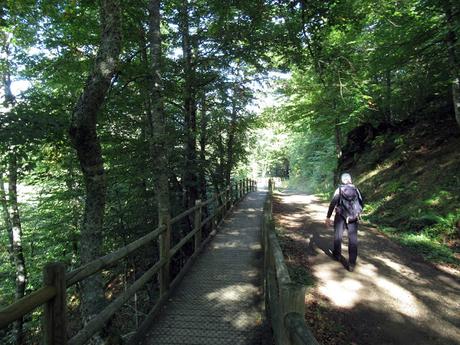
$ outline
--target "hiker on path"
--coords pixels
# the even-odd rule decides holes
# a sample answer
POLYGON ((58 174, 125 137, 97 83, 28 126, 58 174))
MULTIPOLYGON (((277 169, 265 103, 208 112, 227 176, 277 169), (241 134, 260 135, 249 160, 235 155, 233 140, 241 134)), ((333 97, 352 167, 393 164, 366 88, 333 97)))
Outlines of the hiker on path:
POLYGON ((332 253, 335 260, 341 261, 341 247, 344 229, 346 228, 348 233, 348 245, 349 259, 348 270, 352 272, 356 264, 358 249, 358 240, 357 235, 358 225, 358 221, 363 208, 363 200, 360 191, 352 183, 352 176, 348 173, 343 173, 341 176, 341 184, 336 190, 329 206, 325 223, 329 226, 333 225, 330 218, 335 208, 334 227, 334 248, 332 253))

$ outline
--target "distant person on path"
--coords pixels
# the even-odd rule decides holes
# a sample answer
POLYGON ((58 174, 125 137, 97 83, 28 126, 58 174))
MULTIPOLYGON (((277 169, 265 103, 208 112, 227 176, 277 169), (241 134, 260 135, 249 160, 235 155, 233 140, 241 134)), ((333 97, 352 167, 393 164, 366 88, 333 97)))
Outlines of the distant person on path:
POLYGON ((363 200, 359 189, 352 184, 352 176, 348 173, 343 173, 341 176, 341 184, 336 190, 330 203, 326 219, 326 225, 331 226, 332 224, 330 217, 335 208, 334 227, 334 244, 333 255, 334 259, 340 261, 341 257, 341 247, 344 229, 347 228, 349 244, 348 246, 349 258, 348 270, 352 272, 356 264, 358 249, 358 241, 357 237, 358 221, 363 208, 363 200))

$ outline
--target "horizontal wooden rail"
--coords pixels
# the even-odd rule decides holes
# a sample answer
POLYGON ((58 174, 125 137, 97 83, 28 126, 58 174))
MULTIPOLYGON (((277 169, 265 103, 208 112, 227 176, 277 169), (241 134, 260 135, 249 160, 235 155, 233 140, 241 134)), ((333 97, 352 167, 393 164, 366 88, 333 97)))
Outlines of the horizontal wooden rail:
POLYGON ((170 248, 169 255, 170 257, 174 256, 190 239, 197 233, 198 229, 195 229, 191 231, 180 241, 171 249, 170 248))
POLYGON ((71 339, 69 341, 68 345, 83 345, 97 332, 101 329, 114 313, 120 309, 124 304, 156 274, 165 263, 165 260, 160 260, 147 271, 127 289, 94 318, 76 335, 71 339))
POLYGON ((166 228, 164 224, 153 231, 123 247, 98 259, 92 261, 66 274, 66 284, 68 287, 82 280, 106 267, 111 265, 132 253, 139 248, 156 239, 166 228))
POLYGON ((262 226, 262 243, 264 255, 264 290, 266 310, 272 326, 276 345, 319 345, 315 338, 306 324, 304 319, 305 297, 305 287, 292 282, 288 269, 285 263, 283 253, 275 232, 275 227, 272 215, 272 196, 274 185, 270 178, 268 196, 264 205, 264 212, 262 226))
POLYGON ((33 292, 1 310, 0 311, 0 329, 6 326, 27 314, 55 297, 56 293, 56 288, 52 286, 45 286, 33 292))
POLYGON ((195 206, 185 211, 171 219, 171 224, 173 224, 177 222, 187 216, 193 213, 198 207, 199 206, 195 206))
MULTIPOLYGON (((177 285, 194 260, 215 233, 215 229, 202 241, 201 236, 203 227, 210 222, 212 227, 224 218, 229 209, 249 192, 256 189, 256 182, 248 179, 227 186, 224 190, 203 202, 199 201, 194 206, 171 219, 164 219, 156 229, 125 246, 113 252, 92 261, 66 274, 62 263, 48 264, 44 270, 44 287, 26 296, 0 311, 0 328, 5 327, 45 303, 44 345, 81 345, 87 343, 126 302, 140 289, 157 274, 159 275, 160 287, 160 297, 152 309, 147 319, 152 319, 151 315, 157 312, 170 294, 170 289, 177 285), (65 304, 66 288, 75 284, 107 267, 111 266, 143 246, 157 239, 160 241, 161 258, 155 264, 88 323, 71 339, 67 341, 65 333, 66 327, 66 308, 65 304), (195 236, 195 251, 172 282, 169 281, 169 267, 170 259, 176 253, 195 236), (171 225, 194 213, 195 222, 194 228, 172 248, 170 248, 171 225), (211 215, 202 220, 202 209, 212 202, 216 202, 211 215)), ((144 329, 141 324, 140 330, 144 329)))

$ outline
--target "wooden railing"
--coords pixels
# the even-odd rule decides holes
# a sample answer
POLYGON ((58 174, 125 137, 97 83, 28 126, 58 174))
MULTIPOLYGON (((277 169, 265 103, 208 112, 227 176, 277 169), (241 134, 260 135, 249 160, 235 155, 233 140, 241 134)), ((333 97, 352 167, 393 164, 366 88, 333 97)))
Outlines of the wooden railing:
POLYGON ((276 345, 318 345, 317 341, 306 324, 304 319, 305 309, 305 294, 306 290, 305 286, 295 283, 292 281, 283 257, 283 253, 275 232, 275 227, 272 215, 272 196, 274 184, 270 178, 268 185, 269 192, 266 200, 264 204, 264 216, 262 226, 262 245, 264 253, 264 287, 265 303, 267 315, 271 322, 276 345))
POLYGON ((113 252, 88 263, 72 271, 65 273, 65 265, 61 263, 51 263, 46 265, 43 271, 43 287, 19 300, 0 311, 0 330, 44 304, 43 325, 44 345, 83 345, 95 334, 103 328, 107 322, 126 302, 152 278, 157 274, 159 278, 160 290, 159 299, 138 329, 128 341, 129 344, 137 344, 146 333, 158 311, 190 267, 193 261, 216 232, 218 224, 233 206, 237 203, 249 192, 257 189, 256 182, 249 179, 244 179, 228 186, 222 191, 206 201, 197 200, 195 206, 176 216, 172 219, 168 218, 156 229, 133 242, 113 252), (129 287, 92 319, 71 339, 67 340, 66 292, 67 288, 102 270, 106 267, 111 266, 148 243, 158 239, 160 256, 159 260, 129 287), (194 251, 186 263, 171 282, 169 271, 170 260, 192 237, 194 241, 194 251), (194 214, 194 228, 174 246, 170 249, 172 225, 192 214, 194 214), (215 202, 212 214, 202 220, 202 208, 215 202), (210 223, 211 231, 206 239, 202 240, 204 226, 210 223))

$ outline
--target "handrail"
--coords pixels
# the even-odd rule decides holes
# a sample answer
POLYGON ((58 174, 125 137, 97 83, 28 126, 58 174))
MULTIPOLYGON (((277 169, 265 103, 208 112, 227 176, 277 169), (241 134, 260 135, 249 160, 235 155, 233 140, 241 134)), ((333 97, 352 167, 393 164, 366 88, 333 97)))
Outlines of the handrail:
POLYGON ((317 341, 306 324, 304 318, 305 298, 305 287, 292 281, 285 263, 282 251, 275 232, 275 227, 272 214, 272 195, 274 187, 274 183, 271 178, 268 185, 269 192, 266 200, 264 206, 262 228, 262 244, 264 255, 264 291, 267 314, 271 322, 274 334, 275 345, 320 345, 317 341))
POLYGON ((155 239, 167 228, 163 225, 140 238, 121 248, 100 258, 94 260, 66 274, 66 283, 67 287, 71 286, 80 281, 127 256, 142 246, 155 239))
POLYGON ((114 313, 120 309, 132 295, 146 284, 155 274, 159 274, 168 279, 163 287, 165 289, 150 313, 158 311, 169 295, 171 287, 175 287, 188 269, 194 259, 209 241, 215 230, 211 231, 207 238, 202 240, 201 236, 203 227, 210 222, 211 227, 217 227, 219 221, 223 219, 228 211, 248 193, 256 189, 256 181, 245 179, 234 183, 234 189, 229 185, 221 192, 202 202, 198 200, 196 205, 160 225, 154 230, 140 238, 102 257, 96 259, 65 274, 63 264, 57 263, 47 264, 44 269, 44 278, 45 286, 0 310, 0 330, 40 306, 45 304, 44 325, 44 345, 81 345, 85 343, 97 332, 101 329, 114 313), (160 250, 162 255, 158 261, 138 279, 89 322, 69 341, 65 333, 66 313, 66 306, 65 302, 66 288, 75 284, 111 265, 135 251, 142 246, 159 238, 168 242, 164 250, 160 250), (192 256, 173 281, 169 280, 169 266, 170 258, 178 252, 178 251, 195 236, 195 250, 192 256), (192 214, 194 212, 195 224, 194 229, 181 239, 173 248, 169 248, 171 229, 172 224, 192 214), (214 201, 218 202, 211 215, 202 221, 202 208, 214 201), (219 198, 223 199, 220 203, 219 198))
POLYGON ((101 329, 114 313, 120 309, 126 302, 158 272, 167 260, 161 259, 147 271, 125 291, 106 307, 97 316, 90 320, 86 326, 75 335, 68 343, 70 345, 83 345, 97 332, 101 329))
POLYGON ((0 329, 4 327, 44 304, 56 296, 56 289, 52 286, 45 286, 33 292, 1 310, 0 311, 0 329))

